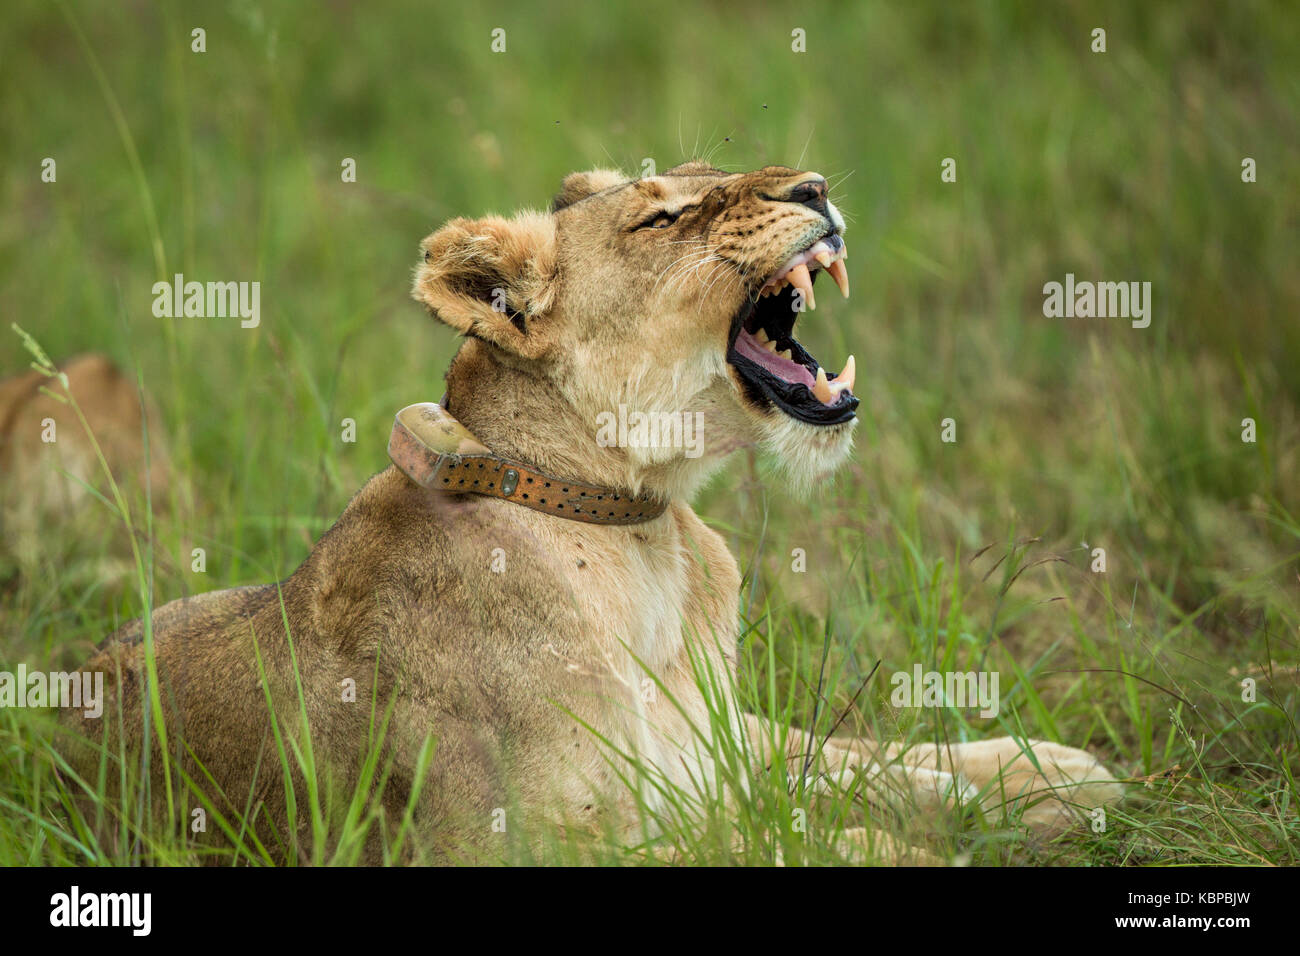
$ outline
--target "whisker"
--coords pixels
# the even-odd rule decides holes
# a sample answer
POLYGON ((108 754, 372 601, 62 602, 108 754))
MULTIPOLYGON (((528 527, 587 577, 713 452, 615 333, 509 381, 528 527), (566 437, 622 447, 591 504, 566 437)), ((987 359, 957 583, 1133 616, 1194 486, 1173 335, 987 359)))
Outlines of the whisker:
POLYGON ((680 287, 681 283, 692 270, 697 270, 705 263, 717 258, 716 254, 690 253, 676 261, 688 260, 693 254, 701 257, 693 262, 686 262, 678 268, 676 275, 669 277, 669 281, 673 287, 680 287))
POLYGON ((856 168, 842 173, 827 176, 828 189, 836 187, 848 180, 851 176, 855 174, 856 168))
POLYGON ((802 151, 801 152, 798 160, 795 165, 795 169, 801 169, 808 148, 815 131, 815 124, 810 131, 802 151))
MULTIPOLYGON (((704 256, 709 254, 707 249, 689 251, 672 262, 671 262, 663 269, 652 287, 652 292, 658 286, 659 282, 663 280, 678 264, 695 256, 704 256)), ((689 269, 689 262, 687 266, 689 269)))

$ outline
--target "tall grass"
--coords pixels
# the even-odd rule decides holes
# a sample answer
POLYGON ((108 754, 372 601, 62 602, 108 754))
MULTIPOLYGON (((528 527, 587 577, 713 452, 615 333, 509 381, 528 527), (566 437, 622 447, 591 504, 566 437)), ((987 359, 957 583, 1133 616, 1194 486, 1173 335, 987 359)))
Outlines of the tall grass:
MULTIPOLYGON (((803 4, 797 12, 748 6, 498 8, 439 15, 413 2, 311 6, 246 0, 199 14, 181 4, 8 3, 0 38, 0 152, 7 213, 0 221, 0 307, 56 357, 93 349, 113 354, 161 403, 178 475, 165 497, 135 511, 104 480, 102 538, 51 542, 43 572, 3 583, 0 663, 68 667, 119 624, 183 594, 286 577, 383 457, 393 410, 437 395, 455 342, 406 298, 417 241, 445 218, 543 205, 568 170, 600 164, 638 171, 706 152, 728 169, 797 161, 828 174, 847 217, 853 298, 801 322, 801 339, 830 363, 855 352, 863 404, 854 460, 811 500, 792 500, 759 464, 740 458, 696 506, 727 538, 744 571, 740 701, 781 723, 903 740, 962 740, 1009 733, 1088 746, 1134 783, 1101 832, 1037 842, 1009 820, 866 805, 847 794, 812 799, 789 767, 758 777, 728 819, 647 778, 628 781, 696 824, 634 851, 510 833, 495 858, 571 862, 825 862, 847 858, 835 835, 847 821, 873 824, 949 860, 976 863, 1295 863, 1297 736, 1300 366, 1296 53, 1300 23, 1283 5, 803 4), (919 711, 890 706, 887 676, 919 662, 932 669, 997 669, 1005 707, 993 721, 959 708, 919 711), (262 281, 263 324, 153 317, 150 286, 176 270, 191 278, 262 281), (1065 276, 1153 282, 1154 323, 1044 319, 1041 286, 1065 276), (129 574, 90 583, 66 572, 63 554, 141 548, 129 574), (790 53, 792 28, 808 30, 808 54, 790 53), (507 29, 508 52, 491 54, 489 31, 507 29), (1089 52, 1093 27, 1107 28, 1108 52, 1089 52), (40 182, 42 157, 58 160, 58 182, 40 182), (207 53, 189 52, 193 27, 207 29, 207 53), (957 159, 957 183, 940 182, 942 158, 957 159), (207 572, 190 571, 191 548, 208 550, 207 572), (343 157, 357 159, 358 182, 339 180, 343 157), (1258 161, 1258 182, 1241 182, 1242 158, 1258 161), (356 444, 339 440, 344 417, 357 422, 356 444), (956 420, 957 442, 940 441, 942 419, 956 420), (1241 441, 1242 419, 1256 420, 1258 442, 1241 441), (790 829, 794 809, 809 810, 806 832, 790 829), (1092 571, 1094 548, 1107 551, 1106 573, 1092 571)), ((171 809, 156 817, 147 776, 108 753, 98 780, 72 780, 46 714, 0 709, 0 863, 193 862, 203 857, 184 821, 200 805, 234 845, 225 863, 352 862, 375 827, 386 832, 387 857, 424 856, 420 833, 380 815, 387 713, 374 714, 374 747, 355 793, 328 789, 297 713, 276 714, 286 734, 265 768, 307 788, 301 844, 262 846, 250 835, 248 795, 213 794, 207 780, 171 779, 171 809), (108 772, 120 776, 114 801, 74 798, 105 793, 108 772), (95 842, 111 819, 113 845, 95 842)), ((700 733, 730 775, 747 747, 720 717, 700 733)), ((29 361, 18 336, 0 336, 0 372, 19 371, 29 361)))

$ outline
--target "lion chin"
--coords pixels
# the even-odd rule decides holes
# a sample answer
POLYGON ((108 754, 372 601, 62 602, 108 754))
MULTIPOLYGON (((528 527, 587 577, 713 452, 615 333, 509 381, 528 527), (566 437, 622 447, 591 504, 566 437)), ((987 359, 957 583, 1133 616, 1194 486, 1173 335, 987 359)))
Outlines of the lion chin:
POLYGON ((813 426, 774 411, 760 428, 759 447, 765 458, 770 461, 779 479, 785 482, 791 492, 802 497, 808 496, 814 487, 827 478, 844 463, 851 453, 856 417, 838 426, 813 426))

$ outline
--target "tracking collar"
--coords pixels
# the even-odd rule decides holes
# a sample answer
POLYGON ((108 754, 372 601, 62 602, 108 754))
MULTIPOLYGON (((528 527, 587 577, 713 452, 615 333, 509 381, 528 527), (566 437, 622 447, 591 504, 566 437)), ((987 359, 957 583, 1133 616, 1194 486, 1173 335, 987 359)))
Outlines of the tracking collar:
POLYGON ((444 408, 437 403, 417 403, 398 411, 387 448, 391 461, 416 484, 431 491, 455 494, 477 494, 506 500, 551 515, 593 524, 626 525, 647 522, 664 514, 668 502, 649 493, 635 495, 558 478, 503 457, 496 456, 444 408))

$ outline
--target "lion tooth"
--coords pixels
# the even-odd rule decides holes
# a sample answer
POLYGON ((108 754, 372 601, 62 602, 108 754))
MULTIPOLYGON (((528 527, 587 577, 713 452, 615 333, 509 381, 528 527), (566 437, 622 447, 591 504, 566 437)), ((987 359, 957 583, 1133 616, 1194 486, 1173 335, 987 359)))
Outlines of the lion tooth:
POLYGON ((764 328, 760 327, 754 334, 754 336, 760 344, 764 344, 769 341, 769 337, 764 328))
POLYGON ((841 386, 840 390, 847 389, 851 391, 854 385, 856 371, 854 355, 850 355, 847 360, 843 371, 836 378, 832 380, 831 384, 841 386))
POLYGON ((796 287, 806 292, 811 289, 811 280, 809 272, 806 265, 801 263, 791 269, 785 279, 796 287))
POLYGON ((780 357, 793 361, 792 351, 791 349, 787 349, 781 351, 777 353, 780 357))
POLYGON ((815 302, 810 274, 807 266, 802 263, 792 269, 788 275, 788 281, 803 293, 803 297, 810 310, 815 310, 815 302))
POLYGON ((820 251, 814 257, 817 262, 821 264, 823 268, 829 268, 831 264, 831 254, 827 251, 820 251))
POLYGON ((770 340, 765 343, 765 347, 769 352, 776 353, 777 348, 777 344, 774 340, 770 340))
POLYGON ((845 268, 842 259, 835 261, 828 266, 826 270, 835 282, 844 298, 849 298, 849 285, 846 267, 845 268))
POLYGON ((818 367, 816 378, 812 391, 815 396, 824 404, 831 404, 834 398, 824 369, 818 367))

